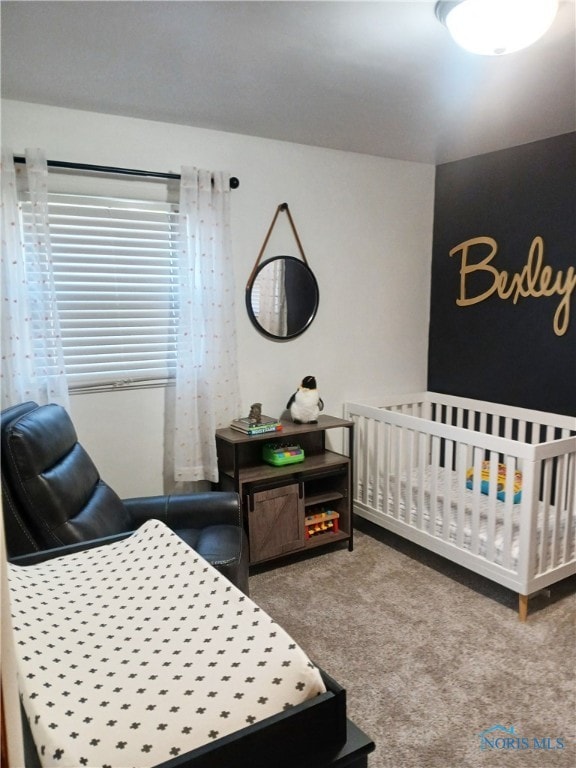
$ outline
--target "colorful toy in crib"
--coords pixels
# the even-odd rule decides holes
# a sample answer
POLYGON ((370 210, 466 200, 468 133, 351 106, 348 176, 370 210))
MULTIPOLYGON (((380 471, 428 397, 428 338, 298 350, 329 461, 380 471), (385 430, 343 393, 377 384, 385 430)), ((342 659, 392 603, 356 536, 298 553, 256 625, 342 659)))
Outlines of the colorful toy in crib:
POLYGON ((305 516, 305 538, 308 539, 316 535, 331 532, 338 532, 339 528, 339 513, 331 511, 322 511, 317 513, 312 514, 305 516))
MULTIPOLYGON (((505 501, 506 495, 506 476, 507 468, 505 464, 499 463, 497 466, 497 498, 501 501, 505 501)), ((490 461, 483 461, 480 476, 480 489, 483 494, 489 495, 490 479, 490 461)), ((519 470, 514 471, 513 490, 513 503, 516 504, 521 502, 522 474, 519 470)), ((474 474, 474 466, 468 469, 466 476, 466 486, 469 490, 473 488, 474 474)))

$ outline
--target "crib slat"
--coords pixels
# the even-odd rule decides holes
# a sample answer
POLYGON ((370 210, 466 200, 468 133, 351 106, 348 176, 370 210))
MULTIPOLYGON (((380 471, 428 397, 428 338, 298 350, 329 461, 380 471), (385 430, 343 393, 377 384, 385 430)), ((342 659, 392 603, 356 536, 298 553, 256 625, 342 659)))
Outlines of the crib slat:
POLYGON ((371 420, 366 417, 362 416, 359 423, 360 438, 363 444, 362 459, 362 465, 361 472, 357 473, 362 477, 362 501, 366 504, 370 504, 370 496, 371 492, 370 481, 370 468, 372 452, 371 427, 371 420))
POLYGON ((352 488, 352 492, 353 500, 362 501, 360 491, 362 480, 362 475, 361 470, 365 447, 363 443, 360 425, 360 418, 355 414, 348 412, 344 416, 354 422, 354 434, 355 444, 354 448, 355 464, 353 471, 353 480, 354 484, 352 488))
POLYGON ((418 529, 422 531, 423 523, 423 513, 425 505, 425 473, 428 462, 427 455, 427 435, 422 432, 418 432, 418 474, 417 491, 417 505, 416 524, 418 529))
MULTIPOLYGON (((380 426, 379 423, 369 420, 370 423, 367 426, 367 431, 366 435, 370 453, 369 457, 374 467, 377 468, 377 457, 382 449, 379 445, 379 440, 378 435, 380 426)), ((369 504, 375 509, 380 509, 380 499, 378 483, 376 480, 379 474, 370 474, 366 475, 367 499, 369 504)))
POLYGON ((363 435, 361 425, 361 417, 354 414, 349 414, 349 418, 354 422, 355 448, 355 453, 356 461, 353 473, 354 483, 353 494, 353 498, 361 502, 364 502, 364 476, 362 471, 366 447, 363 439, 363 435))
POLYGON ((443 511, 442 536, 445 541, 450 541, 450 524, 452 505, 452 498, 453 492, 451 479, 453 474, 452 470, 454 458, 454 442, 450 440, 445 440, 444 467, 445 480, 444 487, 444 502, 443 511))
POLYGON ((390 501, 392 497, 391 492, 391 469, 393 465, 393 450, 391 442, 391 434, 392 426, 387 423, 383 425, 383 431, 382 438, 386 457, 385 466, 385 470, 382 476, 382 481, 379 485, 378 491, 381 495, 383 507, 384 511, 388 514, 390 510, 390 501))
POLYGON ((506 485, 505 492, 505 497, 508 502, 504 509, 503 516, 503 564, 505 568, 512 569, 513 565, 512 558, 512 546, 514 531, 514 521, 513 506, 511 502, 512 494, 509 488, 512 487, 513 470, 516 465, 511 463, 511 457, 507 457, 506 483, 511 485, 506 485))
POLYGON ((440 467, 440 463, 439 459, 440 453, 440 439, 436 436, 432 436, 431 441, 430 476, 429 527, 429 531, 432 535, 436 535, 436 521, 438 502, 438 478, 440 467))
POLYGON ((393 499, 392 514, 397 520, 400 515, 401 489, 402 487, 402 457, 403 435, 403 429, 394 426, 391 430, 391 443, 393 447, 394 457, 394 471, 393 494, 393 499))
POLYGON ((363 463, 362 471, 363 483, 362 487, 363 491, 363 503, 368 504, 375 501, 370 499, 370 495, 373 490, 370 485, 370 460, 372 448, 371 433, 371 424, 370 420, 363 416, 362 421, 362 432, 364 444, 363 463))
POLYGON ((569 562, 572 558, 573 535, 574 517, 576 513, 576 453, 565 455, 566 465, 566 485, 561 494, 564 510, 565 508, 566 520, 564 533, 563 552, 563 563, 569 562))
POLYGON ((457 414, 456 419, 456 426, 462 428, 464 423, 464 412, 462 408, 457 408, 456 411, 457 414))
POLYGON ((409 430, 409 442, 407 460, 406 483, 405 492, 405 503, 403 513, 403 518, 406 523, 410 523, 411 517, 411 512, 414 502, 413 498, 414 490, 414 477, 417 459, 416 454, 417 447, 416 434, 413 430, 409 430))
POLYGON ((400 469, 399 462, 399 434, 400 430, 393 424, 389 429, 389 443, 390 457, 389 461, 390 469, 390 486, 389 490, 390 496, 389 513, 393 516, 397 518, 399 506, 399 494, 400 490, 399 481, 399 473, 400 469))
POLYGON ((372 506, 378 510, 380 507, 377 484, 372 479, 380 476, 381 444, 379 434, 380 422, 371 422, 371 437, 370 441, 372 458, 370 473, 366 479, 366 483, 372 490, 372 506))
POLYGON ((385 472, 383 474, 382 478, 384 486, 380 490, 384 508, 387 514, 392 514, 393 504, 394 485, 395 463, 394 426, 390 424, 384 424, 383 437, 386 454, 385 472))
POLYGON ((517 440, 523 443, 527 441, 526 437, 527 431, 527 422, 523 419, 518 419, 518 433, 517 440))
POLYGON ((359 415, 356 419, 355 432, 357 443, 356 456, 361 458, 357 463, 355 474, 356 478, 356 489, 361 502, 365 504, 369 504, 368 497, 368 488, 369 466, 370 448, 367 436, 368 423, 367 418, 359 415))
POLYGON ((540 462, 542 470, 542 511, 539 517, 539 526, 541 530, 540 545, 538 552, 538 571, 543 572, 548 569, 549 565, 550 516, 551 480, 552 463, 548 460, 543 460, 540 462))
POLYGON ((484 433, 484 434, 488 432, 487 423, 487 415, 484 411, 479 414, 479 422, 477 431, 484 433))
MULTIPOLYGON (((553 527, 552 532, 552 545, 550 566, 555 567, 559 564, 561 547, 560 537, 562 536, 561 524, 562 504, 561 493, 564 483, 564 478, 565 464, 563 460, 566 457, 559 457, 556 461, 555 496, 554 498, 552 522, 553 527)), ((545 460, 549 463, 553 465, 554 462, 550 460, 545 460)))
POLYGON ((471 532, 470 551, 475 554, 478 554, 479 544, 480 499, 481 489, 481 471, 483 456, 483 451, 479 449, 474 449, 474 477, 472 501, 471 523, 470 528, 471 532))
POLYGON ((515 529, 517 526, 517 518, 518 514, 517 507, 514 503, 514 489, 515 473, 517 468, 515 457, 506 454, 503 458, 506 469, 506 474, 504 490, 504 506, 503 515, 506 522, 509 523, 508 529, 510 532, 509 539, 504 535, 504 541, 505 551, 508 555, 507 562, 512 566, 512 545, 515 529))
POLYGON ((486 556, 489 561, 493 562, 495 558, 496 519, 497 485, 498 463, 498 453, 491 451, 489 457, 490 464, 489 479, 488 514, 486 524, 486 556))
POLYGON ((382 462, 381 466, 377 475, 373 478, 374 490, 378 502, 376 502, 378 509, 382 509, 383 512, 388 513, 388 507, 389 501, 388 494, 387 477, 390 465, 390 456, 388 440, 388 435, 389 425, 381 422, 376 425, 377 431, 377 438, 380 444, 380 451, 382 462))
POLYGON ((464 543, 464 532, 466 511, 466 472, 469 465, 468 459, 469 447, 466 443, 459 442, 457 454, 457 469, 458 505, 456 519, 456 543, 459 548, 462 548, 464 543))

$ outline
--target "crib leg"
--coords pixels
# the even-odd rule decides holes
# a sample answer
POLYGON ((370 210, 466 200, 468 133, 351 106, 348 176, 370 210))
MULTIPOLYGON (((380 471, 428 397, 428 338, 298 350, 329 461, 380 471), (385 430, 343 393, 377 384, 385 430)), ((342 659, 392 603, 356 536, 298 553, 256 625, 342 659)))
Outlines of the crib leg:
POLYGON ((527 619, 528 611, 528 604, 529 596, 527 595, 519 594, 519 609, 518 607, 519 620, 524 623, 527 619))

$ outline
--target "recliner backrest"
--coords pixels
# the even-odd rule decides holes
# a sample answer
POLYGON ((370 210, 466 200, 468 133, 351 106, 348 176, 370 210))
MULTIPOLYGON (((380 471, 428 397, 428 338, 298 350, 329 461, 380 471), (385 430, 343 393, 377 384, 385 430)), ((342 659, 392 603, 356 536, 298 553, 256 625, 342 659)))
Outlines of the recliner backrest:
POLYGON ((31 402, 2 413, 2 475, 7 547, 9 556, 115 534, 129 530, 131 526, 130 515, 118 495, 101 479, 97 469, 87 453, 78 441, 74 426, 65 409, 54 404, 40 406, 31 402))
MULTIPOLYGON (((2 513, 4 524, 6 543, 6 547, 9 554, 25 554, 41 549, 29 530, 18 509, 12 489, 12 479, 5 471, 4 461, 2 461, 1 468, 2 502, 2 513)), ((4 435, 6 427, 20 416, 37 407, 36 403, 30 401, 7 408, 1 412, 0 455, 4 457, 4 435)))

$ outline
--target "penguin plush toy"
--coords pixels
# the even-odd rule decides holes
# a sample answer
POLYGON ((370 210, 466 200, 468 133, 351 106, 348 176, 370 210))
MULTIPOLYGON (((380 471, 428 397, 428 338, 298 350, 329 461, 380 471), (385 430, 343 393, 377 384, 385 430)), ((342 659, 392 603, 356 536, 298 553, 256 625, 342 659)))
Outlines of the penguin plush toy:
POLYGON ((316 423, 318 419, 319 413, 324 408, 324 404, 318 393, 316 380, 314 376, 306 376, 302 381, 298 389, 290 398, 286 406, 290 413, 292 418, 295 423, 316 423))

